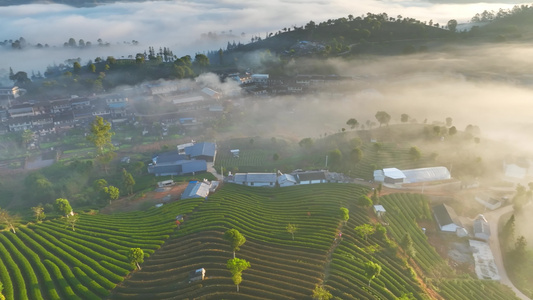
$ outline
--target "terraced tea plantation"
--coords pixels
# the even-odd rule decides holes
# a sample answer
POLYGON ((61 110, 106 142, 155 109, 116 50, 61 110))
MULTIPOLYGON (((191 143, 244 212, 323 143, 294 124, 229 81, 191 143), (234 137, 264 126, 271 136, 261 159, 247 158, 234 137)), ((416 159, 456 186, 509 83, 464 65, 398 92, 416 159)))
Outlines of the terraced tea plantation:
POLYGON ((147 211, 116 215, 89 215, 81 214, 74 231, 60 219, 19 227, 15 234, 5 231, 0 234, 0 279, 4 287, 3 293, 7 299, 102 299, 110 296, 110 291, 134 269, 126 256, 130 248, 142 248, 146 256, 153 254, 174 231, 176 212, 185 214, 191 212, 193 208, 200 204, 202 200, 188 200, 147 211))
POLYGON ((325 184, 277 188, 257 188, 227 184, 207 199, 188 199, 141 212, 110 215, 81 215, 74 232, 59 219, 19 228, 16 234, 4 231, 0 236, 0 276, 7 299, 311 299, 316 284, 322 285, 337 299, 442 299, 516 299, 510 290, 496 282, 476 280, 464 275, 459 278, 427 242, 417 222, 432 219, 426 199, 420 195, 393 194, 382 197, 381 202, 387 210, 386 226, 381 226, 371 209, 358 207, 355 203, 359 195, 369 192, 363 187, 351 184, 325 184), (251 263, 251 268, 243 272, 239 293, 225 264, 234 256, 228 241, 223 238, 227 229, 236 229, 247 238, 235 255, 251 263), (417 275, 396 242, 407 232, 412 236, 417 252, 415 258, 417 275), (147 256, 141 270, 134 271, 125 254, 131 247, 141 247, 147 256), (364 267, 369 260, 382 266, 381 273, 369 282, 364 267), (205 267, 206 279, 190 282, 189 272, 205 267), (364 238, 355 228, 364 224, 371 224, 377 230, 364 238), (346 225, 340 221, 339 207, 349 207, 350 217, 346 225), (174 218, 179 214, 185 215, 185 221, 178 230, 174 218), (295 225, 294 238, 286 229, 289 223, 295 225))
POLYGON ((142 269, 117 286, 112 292, 111 299, 311 299, 314 286, 321 283, 338 299, 394 299, 411 296, 415 299, 428 299, 428 289, 420 285, 420 280, 433 281, 447 290, 453 290, 450 298, 443 292, 442 297, 446 299, 457 299, 490 294, 506 295, 511 299, 515 298, 511 291, 498 283, 486 283, 474 279, 456 280, 453 274, 448 275, 456 281, 439 281, 430 277, 432 268, 447 268, 443 260, 427 242, 424 237, 414 234, 421 231, 411 216, 425 216, 431 218, 426 199, 418 195, 401 194, 399 202, 407 206, 394 208, 391 203, 397 199, 390 196, 384 197, 384 205, 391 210, 387 231, 390 239, 385 239, 377 233, 369 236, 367 241, 353 229, 361 224, 378 222, 370 209, 357 207, 354 200, 367 190, 359 186, 344 184, 328 184, 301 186, 286 188, 256 188, 227 184, 199 206, 176 234, 145 262, 142 269), (225 231, 233 228, 238 230, 248 239, 235 255, 250 262, 251 268, 243 272, 243 279, 238 294, 225 263, 233 257, 230 246, 223 236, 225 231), (416 259, 428 263, 427 272, 420 274, 424 279, 417 277, 394 242, 395 234, 411 232, 417 244, 416 249, 421 253, 428 252, 416 259), (382 266, 381 274, 368 285, 363 264, 372 260, 382 266), (189 272, 200 268, 206 268, 206 280, 189 283, 189 272), (341 223, 339 217, 339 208, 344 206, 350 208, 350 220, 345 226, 341 223), (479 287, 462 292, 453 285, 479 283, 479 287), (298 227, 293 239, 286 229, 288 222, 298 227), (342 239, 334 240, 342 230, 342 239))

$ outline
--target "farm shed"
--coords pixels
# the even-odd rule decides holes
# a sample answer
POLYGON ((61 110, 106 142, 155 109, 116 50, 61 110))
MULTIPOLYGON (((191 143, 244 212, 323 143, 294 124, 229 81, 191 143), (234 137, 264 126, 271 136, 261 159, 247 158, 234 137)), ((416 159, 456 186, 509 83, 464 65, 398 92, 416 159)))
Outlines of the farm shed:
POLYGON ((490 231, 490 226, 488 222, 482 214, 481 214, 476 217, 476 218, 473 223, 473 225, 474 237, 480 239, 487 241, 489 240, 491 234, 490 231))
POLYGON ((444 180, 451 179, 450 173, 446 167, 441 166, 437 167, 422 168, 405 170, 402 171, 406 178, 405 177, 404 183, 412 183, 423 182, 444 180))
POLYGON ((499 200, 489 195, 485 194, 480 194, 475 196, 475 200, 479 203, 483 205, 487 208, 491 210, 494 210, 502 206, 502 200, 499 200))
POLYGON ((279 176, 277 180, 280 187, 283 187, 296 185, 298 184, 296 180, 293 175, 289 174, 283 174, 279 176))
POLYGON ((236 173, 233 177, 233 183, 245 185, 250 186, 269 186, 274 187, 277 180, 277 176, 276 173, 236 173))
POLYGON ((384 182, 390 184, 403 183, 405 178, 406 178, 405 174, 400 170, 396 168, 384 168, 383 170, 384 178, 384 182))
POLYGON ((196 181, 190 181, 188 185, 185 189, 184 191, 181 195, 181 199, 200 198, 204 198, 204 199, 209 195, 210 189, 210 183, 207 181, 202 182, 196 181))
POLYGON ((198 143, 192 146, 186 147, 185 150, 186 155, 187 155, 192 159, 201 159, 210 162, 214 162, 216 154, 216 144, 212 143, 204 142, 202 143, 198 143))
POLYGON ((453 208, 445 204, 441 204, 434 207, 433 208, 434 215, 437 222, 441 231, 446 232, 450 232, 457 233, 457 230, 463 228, 462 224, 458 218, 453 208))
POLYGON ((326 181, 326 175, 324 171, 305 171, 307 172, 303 172, 293 173, 294 178, 300 183, 298 184, 310 184, 325 183, 326 181))
POLYGON ((205 160, 189 160, 186 156, 178 154, 179 153, 173 151, 155 155, 152 159, 152 163, 148 167, 148 172, 157 176, 175 175, 192 174, 199 172, 207 171, 207 164, 205 160))
POLYGON ((198 281, 204 280, 205 276, 205 269, 203 268, 201 268, 190 272, 189 275, 189 283, 193 282, 198 281))
POLYGON ((385 215, 386 211, 384 207, 381 205, 375 205, 374 204, 373 209, 377 217, 381 218, 385 215))

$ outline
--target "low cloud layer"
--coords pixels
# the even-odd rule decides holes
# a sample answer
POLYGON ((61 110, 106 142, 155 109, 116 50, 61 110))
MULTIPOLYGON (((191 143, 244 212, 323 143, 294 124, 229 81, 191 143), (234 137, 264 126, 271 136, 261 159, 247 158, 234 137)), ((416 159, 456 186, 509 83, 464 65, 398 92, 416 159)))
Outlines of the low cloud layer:
POLYGON ((134 3, 118 3, 86 8, 78 8, 62 5, 42 4, 0 7, 0 18, 2 22, 0 29, 0 40, 23 38, 34 44, 41 43, 59 47, 71 37, 77 41, 81 38, 94 44, 99 38, 114 45, 135 40, 140 42, 140 47, 118 48, 102 54, 97 50, 81 52, 51 54, 49 50, 44 57, 38 53, 9 53, 0 65, 0 69, 11 67, 22 70, 31 71, 27 69, 41 70, 53 62, 62 62, 67 58, 81 57, 85 61, 100 55, 114 55, 117 57, 133 55, 149 46, 160 47, 168 47, 179 56, 225 47, 228 41, 249 42, 252 36, 260 36, 264 38, 268 32, 274 32, 286 27, 305 25, 310 20, 320 22, 341 17, 345 17, 349 14, 356 16, 362 15, 368 12, 377 13, 385 12, 391 16, 400 15, 426 21, 432 20, 444 24, 452 18, 465 23, 476 13, 485 10, 495 10, 513 6, 505 3, 439 4, 422 1, 389 0, 381 1, 366 0, 360 1, 335 0, 331 1, 311 0, 236 1, 230 0, 204 1, 179 1, 154 1, 134 3), (226 37, 217 41, 202 39, 201 35, 210 32, 219 34, 223 32, 226 37))

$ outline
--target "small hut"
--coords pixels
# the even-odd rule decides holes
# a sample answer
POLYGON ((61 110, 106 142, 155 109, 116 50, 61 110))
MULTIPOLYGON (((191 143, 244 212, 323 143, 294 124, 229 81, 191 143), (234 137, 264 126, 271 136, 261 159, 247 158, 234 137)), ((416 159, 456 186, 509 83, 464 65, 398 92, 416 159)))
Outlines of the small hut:
POLYGON ((204 280, 205 276, 205 269, 203 268, 201 268, 190 272, 189 275, 189 283, 193 282, 198 281, 204 280))
POLYGON ((385 208, 381 205, 375 205, 374 204, 373 209, 378 218, 383 218, 386 212, 385 208))

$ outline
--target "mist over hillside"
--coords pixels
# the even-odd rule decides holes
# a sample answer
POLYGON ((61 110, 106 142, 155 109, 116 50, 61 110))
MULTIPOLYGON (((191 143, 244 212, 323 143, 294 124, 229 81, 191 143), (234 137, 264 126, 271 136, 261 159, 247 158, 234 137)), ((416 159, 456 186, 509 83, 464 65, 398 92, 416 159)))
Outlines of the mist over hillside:
MULTIPOLYGON (((98 38, 114 46, 106 55, 112 55, 118 58, 130 56, 151 47, 169 47, 178 57, 218 49, 233 41, 247 43, 254 37, 265 38, 267 34, 280 30, 285 27, 302 26, 312 20, 318 23, 333 18, 345 17, 349 14, 360 16, 368 12, 375 13, 385 12, 393 17, 402 16, 445 25, 448 20, 455 19, 460 23, 468 22, 473 15, 484 10, 497 10, 501 8, 512 8, 511 4, 502 3, 486 4, 430 4, 424 1, 417 2, 407 1, 367 1, 355 3, 350 1, 336 0, 324 5, 313 1, 279 2, 248 1, 236 4, 219 1, 200 2, 166 1, 134 2, 120 2, 92 7, 78 8, 60 4, 42 4, 16 5, 0 7, 0 16, 4 25, 0 29, 0 40, 14 40, 22 37, 34 44, 40 43, 61 48, 63 44, 70 39, 89 41, 96 45, 98 38), (133 40, 139 41, 139 47, 115 47, 119 44, 128 43, 133 40), (213 33, 220 37, 213 39, 213 33)), ((0 70, 12 67, 17 70, 43 72, 48 65, 59 64, 70 58, 81 58, 84 63, 103 54, 97 46, 79 51, 47 49, 27 51, 8 51, 2 54, 5 62, 0 65, 0 70)))

